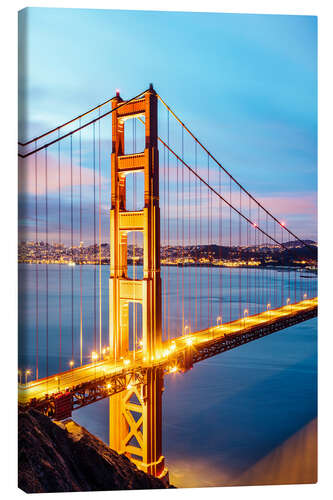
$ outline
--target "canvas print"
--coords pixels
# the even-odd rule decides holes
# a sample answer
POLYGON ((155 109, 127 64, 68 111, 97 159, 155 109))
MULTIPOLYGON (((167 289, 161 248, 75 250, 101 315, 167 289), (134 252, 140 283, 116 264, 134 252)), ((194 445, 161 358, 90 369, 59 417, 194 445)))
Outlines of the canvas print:
POLYGON ((40 8, 28 8, 19 12, 18 267, 19 279, 18 426, 18 486, 27 493, 315 483, 317 479, 317 18, 309 16, 261 15, 40 8))

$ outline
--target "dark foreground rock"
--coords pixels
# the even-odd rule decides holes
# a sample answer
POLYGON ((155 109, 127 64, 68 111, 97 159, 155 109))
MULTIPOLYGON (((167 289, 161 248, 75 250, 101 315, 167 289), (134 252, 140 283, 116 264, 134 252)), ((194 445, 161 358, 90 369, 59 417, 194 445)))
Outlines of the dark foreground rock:
POLYGON ((19 477, 18 482, 19 488, 28 493, 115 490, 140 489, 155 489, 168 487, 161 480, 148 475, 138 469, 123 455, 119 455, 82 427, 71 421, 65 424, 59 424, 52 422, 49 418, 34 410, 27 412, 20 412, 18 419, 18 463, 19 477))

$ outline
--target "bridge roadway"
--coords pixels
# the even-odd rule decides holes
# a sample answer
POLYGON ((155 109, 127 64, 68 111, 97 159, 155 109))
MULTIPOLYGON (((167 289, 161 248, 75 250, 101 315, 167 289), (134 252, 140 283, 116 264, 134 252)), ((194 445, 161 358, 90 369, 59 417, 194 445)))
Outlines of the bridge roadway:
POLYGON ((55 400, 65 394, 69 395, 73 410, 121 391, 135 384, 144 384, 146 371, 152 368, 160 369, 167 373, 187 370, 195 363, 240 345, 316 316, 318 302, 317 297, 240 319, 204 330, 192 333, 163 342, 161 351, 157 353, 155 358, 148 359, 142 351, 130 352, 132 358, 124 359, 116 362, 110 357, 41 379, 18 385, 18 400, 20 405, 36 407, 45 413, 54 416, 54 410, 55 400))

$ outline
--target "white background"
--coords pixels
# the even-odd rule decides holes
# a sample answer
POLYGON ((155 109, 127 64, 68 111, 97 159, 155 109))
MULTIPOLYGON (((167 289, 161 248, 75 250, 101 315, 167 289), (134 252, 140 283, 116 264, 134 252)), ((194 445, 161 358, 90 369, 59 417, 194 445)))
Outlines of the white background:
MULTIPOLYGON (((5 499, 25 496, 23 492, 17 489, 17 409, 16 392, 17 370, 17 11, 27 6, 126 9, 201 11, 243 13, 318 15, 319 47, 319 254, 320 259, 319 286, 320 311, 319 320, 319 482, 315 485, 217 488, 162 491, 80 493, 80 498, 124 497, 136 500, 146 498, 197 498, 208 495, 212 498, 280 499, 296 498, 309 499, 333 498, 333 441, 332 437, 333 411, 332 399, 333 395, 333 345, 332 296, 333 278, 332 274, 333 246, 332 202, 333 198, 333 128, 332 124, 333 110, 333 36, 333 10, 331 1, 285 0, 252 1, 182 0, 143 0, 137 1, 123 0, 119 3, 112 0, 43 1, 31 1, 27 3, 17 0, 2 4, 0 19, 1 117, 0 197, 1 273, 0 279, 1 309, 0 336, 1 355, 0 444, 1 462, 0 466, 1 482, 0 496, 5 499)), ((38 496, 38 499, 53 498, 54 494, 38 496)), ((63 494, 61 498, 69 498, 68 494, 63 494)))

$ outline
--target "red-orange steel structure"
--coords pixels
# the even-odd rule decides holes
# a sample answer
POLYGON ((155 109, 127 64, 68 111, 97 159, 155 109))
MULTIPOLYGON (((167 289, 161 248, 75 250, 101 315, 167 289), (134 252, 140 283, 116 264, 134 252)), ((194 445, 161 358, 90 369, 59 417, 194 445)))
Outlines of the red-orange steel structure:
MULTIPOLYGON (((115 362, 126 357, 129 350, 129 304, 134 302, 142 304, 142 340, 143 350, 148 358, 154 358, 161 345, 162 334, 161 301, 160 248, 159 172, 157 118, 157 96, 151 85, 149 90, 143 96, 117 109, 122 100, 118 93, 112 100, 112 109, 115 110, 112 116, 111 193, 110 228, 111 254, 110 258, 109 315, 110 350, 114 355, 115 362), (143 233, 143 280, 129 278, 127 270, 127 240, 128 232, 139 231, 143 233), (125 154, 124 121, 144 116, 145 130, 145 149, 142 153, 125 154), (144 208, 139 211, 128 211, 126 200, 126 175, 140 172, 144 172, 144 208)), ((110 397, 110 447, 120 453, 124 453, 141 469, 150 474, 161 477, 166 474, 162 452, 162 439, 161 424, 163 379, 160 371, 152 368, 147 371, 144 384, 132 387, 128 385, 128 390, 110 397)))

